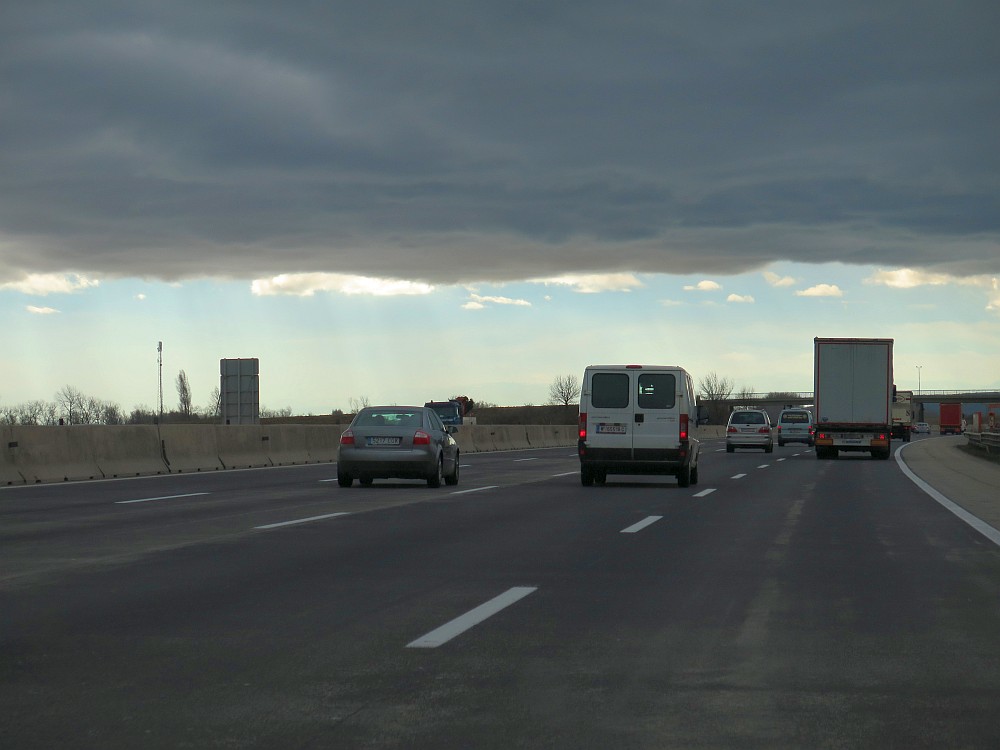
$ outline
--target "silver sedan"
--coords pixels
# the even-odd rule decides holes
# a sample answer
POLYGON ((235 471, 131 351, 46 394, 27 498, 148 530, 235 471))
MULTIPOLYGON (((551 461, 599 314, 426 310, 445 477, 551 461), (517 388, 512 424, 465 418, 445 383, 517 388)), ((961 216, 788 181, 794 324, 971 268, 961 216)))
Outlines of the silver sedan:
POLYGON ((451 486, 459 482, 459 447, 452 435, 458 428, 445 426, 431 408, 411 406, 379 406, 362 408, 341 437, 338 458, 338 483, 340 487, 350 487, 356 477, 364 485, 370 485, 375 478, 424 479, 430 487, 439 487, 442 481, 451 486))

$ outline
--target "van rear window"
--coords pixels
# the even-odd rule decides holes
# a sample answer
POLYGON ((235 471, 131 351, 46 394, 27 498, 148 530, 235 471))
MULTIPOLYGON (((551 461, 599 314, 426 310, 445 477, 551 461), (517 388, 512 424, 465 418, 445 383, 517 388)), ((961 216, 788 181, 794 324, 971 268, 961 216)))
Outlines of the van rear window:
POLYGON ((639 376, 638 385, 638 407, 644 409, 668 409, 673 408, 675 404, 676 388, 675 375, 666 373, 644 373, 639 376))
POLYGON ((810 417, 807 412, 786 412, 781 415, 780 421, 786 423, 810 423, 810 417))
POLYGON ((629 406, 630 377, 628 373, 594 373, 591 382, 591 404, 597 408, 625 408, 629 406))

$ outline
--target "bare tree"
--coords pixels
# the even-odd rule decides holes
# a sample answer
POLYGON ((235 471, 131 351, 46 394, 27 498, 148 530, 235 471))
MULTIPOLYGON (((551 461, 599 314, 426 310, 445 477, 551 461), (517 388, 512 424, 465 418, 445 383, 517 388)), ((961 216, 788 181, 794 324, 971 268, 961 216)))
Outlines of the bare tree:
POLYGON ((567 375, 557 376, 550 385, 549 394, 550 403, 559 404, 564 406, 568 406, 580 396, 581 390, 580 379, 575 375, 569 374, 567 375))
POLYGON ((359 398, 351 397, 349 399, 349 406, 351 411, 355 414, 363 408, 370 406, 370 400, 366 395, 359 398))
POLYGON ((222 414, 222 397, 220 387, 215 387, 210 394, 210 403, 205 409, 206 416, 211 417, 221 418, 222 414))
POLYGON ((734 383, 731 378, 718 376, 714 370, 699 381, 699 391, 704 399, 710 401, 721 400, 729 398, 733 391, 734 387, 734 383))
POLYGON ((55 398, 58 406, 65 419, 66 424, 71 424, 82 423, 82 417, 84 397, 82 393, 71 386, 66 385, 57 392, 55 398))
POLYGON ((179 411, 186 417, 190 417, 192 409, 192 401, 191 390, 187 375, 183 369, 179 371, 176 380, 176 385, 179 402, 179 411))

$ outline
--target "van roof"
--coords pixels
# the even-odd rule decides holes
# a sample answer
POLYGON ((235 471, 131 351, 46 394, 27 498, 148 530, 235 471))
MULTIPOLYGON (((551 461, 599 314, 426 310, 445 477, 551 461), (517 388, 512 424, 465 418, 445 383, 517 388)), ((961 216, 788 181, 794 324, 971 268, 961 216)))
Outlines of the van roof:
POLYGON ((586 369, 617 370, 637 369, 658 370, 684 370, 683 367, 676 365, 653 365, 631 364, 615 364, 613 365, 588 365, 586 369))

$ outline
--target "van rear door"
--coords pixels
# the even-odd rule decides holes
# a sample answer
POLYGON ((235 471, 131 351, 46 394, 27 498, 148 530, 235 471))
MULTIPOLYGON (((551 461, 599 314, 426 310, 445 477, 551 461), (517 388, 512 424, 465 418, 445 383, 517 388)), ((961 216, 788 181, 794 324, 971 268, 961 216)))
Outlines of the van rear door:
POLYGON ((633 373, 635 381, 636 406, 634 416, 633 447, 635 460, 667 460, 675 455, 680 443, 680 429, 678 404, 677 377, 674 371, 640 370, 633 373), (667 451, 671 451, 672 456, 668 456, 667 451))
POLYGON ((602 370, 589 370, 590 382, 583 385, 590 393, 587 420, 587 433, 593 445, 600 448, 601 453, 606 459, 631 460, 634 421, 633 372, 625 369, 616 371, 602 370))

